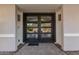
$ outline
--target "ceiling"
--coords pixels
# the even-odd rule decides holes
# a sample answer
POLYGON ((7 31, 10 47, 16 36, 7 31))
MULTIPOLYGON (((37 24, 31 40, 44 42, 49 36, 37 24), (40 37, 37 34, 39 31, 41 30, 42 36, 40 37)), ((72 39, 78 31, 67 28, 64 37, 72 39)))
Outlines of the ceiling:
POLYGON ((24 12, 55 12, 55 10, 61 5, 57 4, 17 4, 17 6, 21 8, 24 12))

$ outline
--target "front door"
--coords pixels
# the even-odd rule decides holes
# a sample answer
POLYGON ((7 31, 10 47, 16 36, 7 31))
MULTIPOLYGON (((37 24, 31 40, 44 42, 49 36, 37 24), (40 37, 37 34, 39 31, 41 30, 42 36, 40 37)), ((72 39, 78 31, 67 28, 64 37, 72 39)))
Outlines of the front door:
POLYGON ((46 15, 40 14, 24 14, 24 30, 25 34, 24 32, 25 38, 24 36, 24 41, 30 43, 36 43, 34 44, 39 43, 47 43, 54 42, 54 39, 56 38, 53 37, 55 33, 54 28, 54 24, 55 26, 54 20, 55 20, 53 15, 47 14, 48 15, 44 14, 46 15))

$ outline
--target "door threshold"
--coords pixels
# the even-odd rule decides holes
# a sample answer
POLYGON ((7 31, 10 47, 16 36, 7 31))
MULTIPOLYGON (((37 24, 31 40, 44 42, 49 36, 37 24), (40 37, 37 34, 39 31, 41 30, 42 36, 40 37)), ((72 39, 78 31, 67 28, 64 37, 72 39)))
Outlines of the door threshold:
POLYGON ((29 43, 28 46, 39 46, 39 44, 38 43, 34 44, 33 43, 29 43))

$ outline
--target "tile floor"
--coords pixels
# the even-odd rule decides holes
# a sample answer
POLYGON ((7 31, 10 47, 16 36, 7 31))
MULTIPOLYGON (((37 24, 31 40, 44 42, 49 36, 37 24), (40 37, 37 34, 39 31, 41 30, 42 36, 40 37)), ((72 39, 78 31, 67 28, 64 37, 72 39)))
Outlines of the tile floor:
POLYGON ((54 44, 50 43, 40 43, 39 46, 28 46, 28 44, 24 45, 24 47, 23 47, 16 53, 13 54, 18 55, 65 55, 65 53, 56 47, 54 44))
POLYGON ((57 47, 57 46, 52 43, 40 43, 39 46, 28 46, 28 44, 26 44, 20 49, 16 52, 0 52, 0 55, 79 55, 79 51, 69 52, 65 52, 61 50, 58 48, 57 47))

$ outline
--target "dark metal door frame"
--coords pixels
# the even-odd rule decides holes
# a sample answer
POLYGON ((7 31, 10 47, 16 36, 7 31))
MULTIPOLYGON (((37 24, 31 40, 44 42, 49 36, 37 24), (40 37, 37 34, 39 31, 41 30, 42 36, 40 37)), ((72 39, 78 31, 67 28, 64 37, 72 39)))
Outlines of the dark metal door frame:
MULTIPOLYGON (((26 22, 26 18, 27 16, 38 16, 39 19, 39 16, 45 16, 46 15, 46 16, 52 16, 52 38, 51 38, 51 42, 55 42, 56 41, 56 20, 55 21, 56 17, 55 17, 55 13, 25 13, 23 14, 23 42, 25 42, 26 43, 27 42, 27 39, 26 39, 26 27, 25 25, 27 22, 26 22)), ((40 37, 40 36, 39 36, 40 37)), ((39 39, 40 39, 40 38, 39 39)))

